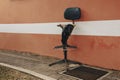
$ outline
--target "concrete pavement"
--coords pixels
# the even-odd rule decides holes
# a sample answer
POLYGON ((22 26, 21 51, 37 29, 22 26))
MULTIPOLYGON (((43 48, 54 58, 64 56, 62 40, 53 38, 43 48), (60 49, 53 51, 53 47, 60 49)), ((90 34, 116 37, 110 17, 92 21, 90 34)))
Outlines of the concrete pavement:
MULTIPOLYGON (((11 67, 15 69, 16 67, 16 69, 30 74, 30 73, 35 76, 38 77, 39 77, 46 80, 80 80, 80 79, 70 76, 62 74, 58 74, 61 72, 64 70, 65 70, 65 64, 58 64, 51 67, 49 66, 48 65, 53 62, 60 60, 55 58, 44 56, 42 56, 26 52, 21 52, 6 50, 0 50, 0 63, 3 63, 0 65, 8 65, 6 66, 11 67)), ((105 75, 102 79, 101 77, 101 80, 120 80, 120 71, 118 71, 108 70, 112 72, 106 76, 105 75)))

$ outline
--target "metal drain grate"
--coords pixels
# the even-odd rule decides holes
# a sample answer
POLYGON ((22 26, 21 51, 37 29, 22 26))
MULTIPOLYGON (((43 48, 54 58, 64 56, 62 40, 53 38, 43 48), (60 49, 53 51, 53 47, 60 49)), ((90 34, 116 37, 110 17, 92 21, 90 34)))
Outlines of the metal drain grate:
POLYGON ((84 66, 81 66, 76 68, 63 73, 64 74, 65 74, 75 77, 85 80, 96 80, 101 77, 108 73, 107 71, 100 70, 88 67, 84 66))

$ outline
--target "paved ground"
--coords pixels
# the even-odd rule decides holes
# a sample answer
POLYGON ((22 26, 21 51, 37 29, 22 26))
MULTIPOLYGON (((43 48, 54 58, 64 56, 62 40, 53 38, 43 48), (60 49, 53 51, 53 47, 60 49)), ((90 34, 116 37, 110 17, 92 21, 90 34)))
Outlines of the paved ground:
POLYGON ((13 69, 12 69, 8 67, 2 66, 0 64, 0 80, 42 80, 44 79, 40 79, 36 77, 29 74, 27 74, 23 72, 13 69))
MULTIPOLYGON (((48 76, 48 78, 50 77, 51 79, 60 80, 80 80, 76 78, 71 76, 60 74, 60 72, 64 71, 66 66, 65 64, 58 64, 51 67, 49 66, 48 65, 53 62, 60 60, 55 58, 44 56, 36 55, 31 53, 23 52, 12 51, 6 50, 0 50, 0 63, 3 63, 11 65, 18 67, 20 67, 34 72, 39 73, 43 75, 48 76)), ((111 70, 111 73, 105 77, 100 80, 120 80, 120 71, 115 71, 111 70)), ((49 78, 48 80, 50 80, 49 78)))

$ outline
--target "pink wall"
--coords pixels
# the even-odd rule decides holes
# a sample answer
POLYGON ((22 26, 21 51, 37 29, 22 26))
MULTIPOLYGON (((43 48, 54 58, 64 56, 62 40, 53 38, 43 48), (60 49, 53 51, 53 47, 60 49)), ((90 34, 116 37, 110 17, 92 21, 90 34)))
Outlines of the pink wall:
MULTIPOLYGON (((82 17, 79 21, 104 20, 119 20, 120 18, 120 9, 119 11, 120 4, 120 0, 93 0, 50 0, 4 0, 0 0, 0 23, 7 23, 5 24, 12 23, 14 24, 19 23, 48 23, 61 22, 68 21, 63 18, 63 13, 65 9, 65 8, 70 7, 76 6, 81 8, 82 10, 82 17)), ((105 36, 107 37, 99 36, 89 36, 75 35, 70 37, 69 43, 78 46, 78 49, 74 50, 70 50, 69 56, 69 60, 70 59, 92 65, 107 68, 120 70, 120 57, 119 59, 120 53, 119 55, 120 49, 120 37, 111 37, 105 36)), ((59 44, 60 44, 60 35, 42 34, 26 34, 8 33, 0 33, 0 48, 3 49, 8 49, 13 50, 24 51, 33 52, 42 55, 52 56, 62 58, 63 56, 62 51, 60 50, 53 50, 53 47, 59 44)))
POLYGON ((70 7, 80 7, 82 10, 82 16, 81 20, 87 21, 85 20, 111 20, 120 19, 120 9, 119 11, 120 0, 101 0, 59 0, 51 0, 53 1, 47 0, 0 0, 0 23, 31 23, 35 22, 39 23, 48 22, 61 22, 66 21, 63 17, 63 13, 65 9, 65 8, 70 7))

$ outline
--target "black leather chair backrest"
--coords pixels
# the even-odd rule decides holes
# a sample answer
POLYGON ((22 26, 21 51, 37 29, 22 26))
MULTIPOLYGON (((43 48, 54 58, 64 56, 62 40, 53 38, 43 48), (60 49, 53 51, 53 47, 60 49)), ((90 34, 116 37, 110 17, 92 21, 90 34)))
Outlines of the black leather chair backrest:
POLYGON ((80 8, 76 7, 70 7, 72 8, 67 8, 64 13, 64 18, 70 20, 75 20, 80 19, 81 15, 81 12, 80 8))

